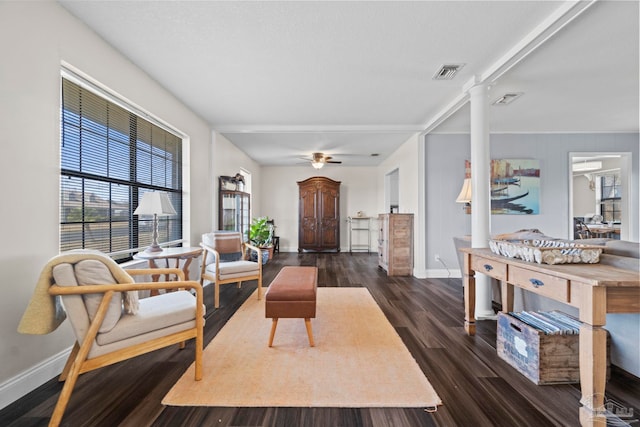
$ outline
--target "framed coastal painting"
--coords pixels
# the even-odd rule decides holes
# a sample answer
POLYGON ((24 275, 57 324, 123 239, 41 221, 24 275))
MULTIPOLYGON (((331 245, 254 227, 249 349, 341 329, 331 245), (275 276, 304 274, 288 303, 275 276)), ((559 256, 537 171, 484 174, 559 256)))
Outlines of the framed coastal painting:
MULTIPOLYGON (((539 214, 540 173, 539 160, 535 159, 493 159, 491 163, 490 177, 491 195, 491 214, 523 214, 528 215, 539 214)), ((465 177, 470 177, 470 162, 465 160, 465 177)))

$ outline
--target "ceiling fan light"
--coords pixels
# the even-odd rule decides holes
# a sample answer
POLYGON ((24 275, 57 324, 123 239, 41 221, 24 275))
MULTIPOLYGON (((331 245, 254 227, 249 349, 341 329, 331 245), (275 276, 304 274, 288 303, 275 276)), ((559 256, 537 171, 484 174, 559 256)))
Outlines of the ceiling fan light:
POLYGON ((317 169, 321 169, 324 165, 324 162, 318 161, 312 161, 311 165, 312 163, 313 168, 317 169))

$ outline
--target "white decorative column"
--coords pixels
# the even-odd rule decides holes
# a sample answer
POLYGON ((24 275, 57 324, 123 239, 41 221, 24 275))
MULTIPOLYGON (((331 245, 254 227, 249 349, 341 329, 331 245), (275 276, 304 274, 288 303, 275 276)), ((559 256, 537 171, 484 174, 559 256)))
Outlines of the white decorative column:
MULTIPOLYGON (((472 248, 487 248, 490 236, 490 217, 491 213, 490 198, 490 143, 488 113, 488 92, 486 84, 479 84, 470 88, 469 92, 470 96, 471 160, 472 210, 471 216, 472 248)), ((476 272, 475 278, 476 282, 476 297, 475 318, 480 319, 486 319, 495 318, 495 314, 492 308, 492 290, 490 277, 476 272)))

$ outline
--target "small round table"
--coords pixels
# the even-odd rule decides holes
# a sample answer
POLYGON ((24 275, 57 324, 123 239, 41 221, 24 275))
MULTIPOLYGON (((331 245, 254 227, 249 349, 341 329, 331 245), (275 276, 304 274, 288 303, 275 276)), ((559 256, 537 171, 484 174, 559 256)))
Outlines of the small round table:
MULTIPOLYGON (((170 268, 170 260, 175 258, 176 262, 175 268, 180 268, 180 261, 183 260, 185 261, 182 267, 184 274, 185 280, 189 280, 189 267, 192 261, 197 258, 202 254, 202 248, 198 247, 172 247, 168 248, 163 248, 163 250, 158 252, 139 252, 132 257, 135 259, 147 260, 150 268, 160 268, 155 261, 164 259, 166 264, 166 268, 170 268)), ((157 282, 159 278, 159 275, 152 275, 152 281, 157 282)), ((169 279, 168 275, 165 275, 167 282, 169 279)))

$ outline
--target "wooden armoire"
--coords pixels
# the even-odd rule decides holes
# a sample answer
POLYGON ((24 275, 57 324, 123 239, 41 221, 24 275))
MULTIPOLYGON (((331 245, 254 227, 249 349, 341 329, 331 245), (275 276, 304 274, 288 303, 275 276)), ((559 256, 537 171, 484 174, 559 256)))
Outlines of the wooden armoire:
POLYGON ((307 251, 340 251, 340 181, 335 181, 326 177, 313 177, 298 182, 299 190, 299 234, 298 252, 307 251))

